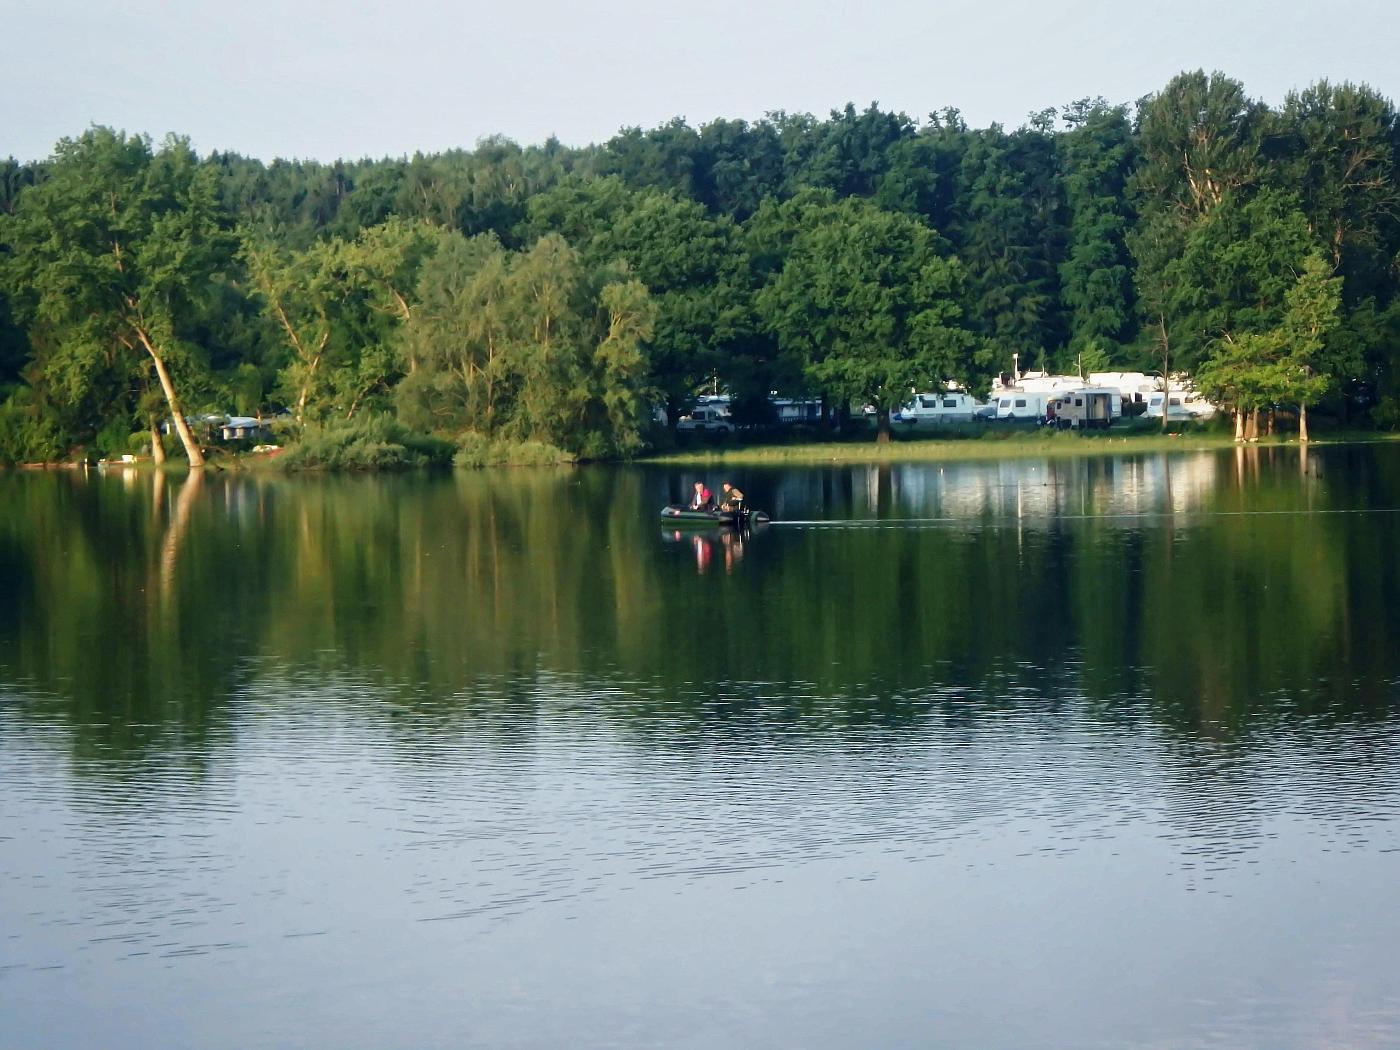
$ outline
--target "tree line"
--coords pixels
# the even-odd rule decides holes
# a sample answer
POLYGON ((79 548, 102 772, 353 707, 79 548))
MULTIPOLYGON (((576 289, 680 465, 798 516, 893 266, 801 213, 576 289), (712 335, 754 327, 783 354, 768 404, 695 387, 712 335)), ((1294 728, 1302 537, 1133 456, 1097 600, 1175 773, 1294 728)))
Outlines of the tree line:
POLYGON ((583 148, 485 139, 472 150, 359 162, 262 161, 96 127, 63 141, 43 163, 0 162, 0 460, 34 460, 162 447, 151 433, 173 420, 187 458, 200 462, 200 439, 183 422, 206 411, 289 415, 295 430, 389 417, 422 434, 543 443, 589 459, 626 456, 667 439, 656 408, 674 420, 700 389, 727 389, 739 422, 764 422, 770 392, 824 398, 838 420, 852 406, 875 404, 883 422, 910 392, 955 380, 977 390, 1012 360, 1053 370, 1135 369, 1191 372, 1205 393, 1232 408, 1240 437, 1276 406, 1297 412, 1304 435, 1310 405, 1360 425, 1400 424, 1400 127, 1393 102, 1366 86, 1320 82, 1269 107, 1224 74, 1195 71, 1130 106, 1092 99, 1033 114, 1021 128, 972 128, 951 108, 918 120, 874 106, 691 126, 681 119, 583 148))

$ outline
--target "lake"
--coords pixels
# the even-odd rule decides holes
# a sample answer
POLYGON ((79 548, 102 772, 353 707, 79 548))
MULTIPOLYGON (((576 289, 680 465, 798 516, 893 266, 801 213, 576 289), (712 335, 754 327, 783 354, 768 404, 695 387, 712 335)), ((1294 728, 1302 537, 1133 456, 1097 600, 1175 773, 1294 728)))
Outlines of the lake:
POLYGON ((0 1047, 328 1047, 1392 1047, 1400 1044, 1400 556, 1400 447, 1335 447, 730 471, 627 466, 400 477, 0 473, 0 1047), (667 532, 655 513, 700 479, 736 481, 776 522, 749 535, 667 532))

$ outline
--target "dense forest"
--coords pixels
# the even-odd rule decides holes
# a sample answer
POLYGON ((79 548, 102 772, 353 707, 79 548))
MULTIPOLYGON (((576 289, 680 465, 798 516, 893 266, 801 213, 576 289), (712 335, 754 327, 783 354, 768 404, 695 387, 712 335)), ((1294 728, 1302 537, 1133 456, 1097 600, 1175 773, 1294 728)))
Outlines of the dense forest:
POLYGON ((578 148, 487 139, 471 150, 357 162, 264 161, 96 128, 61 142, 43 163, 0 162, 0 462, 148 451, 165 420, 179 426, 170 449, 201 463, 203 438, 184 422, 212 412, 278 417, 290 437, 341 431, 420 436, 447 447, 532 444, 587 458, 623 457, 669 440, 655 410, 664 405, 672 422, 699 391, 729 391, 737 422, 764 423, 771 393, 824 398, 837 420, 853 406, 875 404, 883 420, 910 392, 956 381, 979 390, 1017 354, 1024 368, 1182 370, 1242 420, 1277 407, 1302 417, 1312 405, 1351 425, 1400 425, 1400 127, 1393 102, 1366 86, 1320 82, 1270 107, 1228 76, 1193 71, 1131 106, 1090 99, 1035 114, 1019 129, 971 128, 950 108, 924 118, 849 105, 823 120, 803 113, 624 130, 605 144, 578 148))

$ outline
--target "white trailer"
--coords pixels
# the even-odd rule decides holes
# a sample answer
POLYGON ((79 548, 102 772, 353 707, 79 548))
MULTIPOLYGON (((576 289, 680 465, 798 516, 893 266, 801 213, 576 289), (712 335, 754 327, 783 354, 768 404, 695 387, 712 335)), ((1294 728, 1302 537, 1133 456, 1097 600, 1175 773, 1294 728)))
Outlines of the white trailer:
MULTIPOLYGON (((1167 410, 1168 419, 1181 421, 1210 419, 1217 412, 1217 407, 1194 392, 1194 391, 1175 389, 1170 390, 1170 398, 1167 410)), ((1150 418, 1162 419, 1164 395, 1159 391, 1148 396, 1145 415, 1150 418)))
POLYGON ((970 422, 988 407, 964 392, 954 391, 915 394, 913 399, 892 415, 893 421, 911 425, 918 423, 970 422))
POLYGON ((1048 403, 1058 395, 1051 393, 1009 389, 1003 389, 998 398, 995 418, 999 421, 1038 421, 1046 418, 1048 403))

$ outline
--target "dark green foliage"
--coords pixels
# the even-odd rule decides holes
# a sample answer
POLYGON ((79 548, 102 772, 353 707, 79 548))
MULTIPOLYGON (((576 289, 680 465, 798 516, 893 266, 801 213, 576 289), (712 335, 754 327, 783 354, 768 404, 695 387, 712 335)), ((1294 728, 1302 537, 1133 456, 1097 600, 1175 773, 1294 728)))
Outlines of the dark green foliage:
POLYGON ((576 463, 578 457, 554 446, 542 442, 516 441, 493 439, 475 432, 467 432, 460 441, 452 462, 455 466, 476 469, 497 466, 561 466, 576 463))
POLYGON ((336 424, 322 428, 308 428, 299 441, 276 460, 284 470, 389 470, 445 465, 451 463, 455 450, 450 442, 411 432, 407 427, 388 416, 370 416, 353 422, 336 424))
POLYGON ((1133 219, 1125 193, 1136 155, 1126 106, 1111 107, 1101 99, 1075 102, 1061 113, 1070 129, 1055 139, 1068 217, 1068 232, 1065 256, 1059 267, 1062 302, 1068 313, 1068 348, 1072 356, 1093 348, 1101 350, 1131 338, 1134 315, 1132 264, 1126 238, 1133 219))
POLYGON ((160 146, 97 127, 38 164, 0 163, 0 457, 40 460, 118 446, 168 412, 175 384, 185 412, 281 413, 324 427, 395 412, 406 425, 470 443, 463 462, 491 461, 520 442, 543 441, 574 457, 620 456, 675 439, 653 421, 658 406, 674 421, 699 391, 729 391, 736 422, 769 424, 769 394, 823 396, 837 418, 862 403, 895 404, 907 387, 957 379, 979 388, 1016 353, 1023 368, 1213 368, 1217 378, 1273 368, 1267 389, 1384 426, 1400 418, 1400 124, 1393 103, 1362 84, 1317 82, 1270 110, 1222 73, 1185 72, 1133 108, 1088 99, 1032 115, 1021 128, 969 128, 955 109, 918 121, 875 105, 691 125, 679 118, 584 148, 485 138, 471 148, 379 160, 263 161, 223 152, 198 159, 179 138, 160 146), (1286 301, 1327 302, 1335 289, 1342 305, 1312 339, 1297 337, 1286 301), (141 245, 136 268, 117 273, 110 244, 141 245), (130 290, 140 291, 139 312, 121 306, 130 290))
POLYGON ((961 324, 962 266, 947 256, 939 237, 915 219, 857 199, 833 200, 829 195, 813 192, 782 205, 777 223, 790 237, 783 266, 771 275, 755 300, 763 325, 799 360, 808 385, 842 404, 876 405, 884 431, 890 411, 907 399, 911 390, 937 388, 948 378, 970 379, 974 338, 961 324))
POLYGON ((1047 131, 1037 127, 1021 129, 1009 135, 995 124, 988 130, 971 133, 961 167, 962 201, 952 238, 968 272, 967 312, 970 323, 981 336, 997 367, 1009 368, 1012 353, 1019 353, 1023 365, 1042 360, 1065 342, 1056 269, 1066 234, 1060 190, 1055 178, 1054 141, 1047 131))

